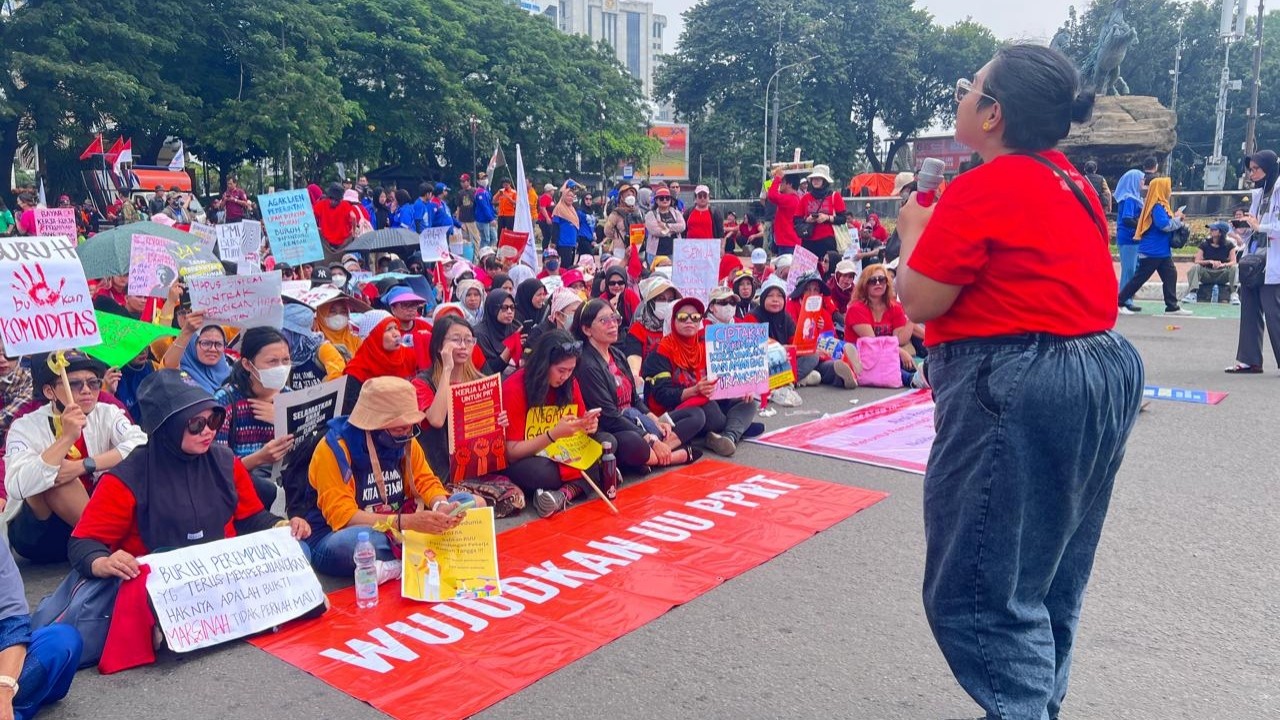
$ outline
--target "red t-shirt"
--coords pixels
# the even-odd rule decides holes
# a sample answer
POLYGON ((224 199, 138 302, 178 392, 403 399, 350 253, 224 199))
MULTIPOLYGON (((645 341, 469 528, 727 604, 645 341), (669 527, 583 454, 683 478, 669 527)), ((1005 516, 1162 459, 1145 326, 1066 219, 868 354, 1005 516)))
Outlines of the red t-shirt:
POLYGON ((799 212, 800 197, 793 192, 782 194, 778 189, 779 182, 775 181, 769 188, 767 198, 776 208, 773 224, 773 232, 775 244, 781 248, 793 248, 799 244, 799 238, 794 229, 794 220, 799 212))
POLYGON ((248 200, 245 190, 238 188, 227 190, 224 195, 225 223, 232 223, 244 220, 246 209, 241 203, 248 200))
MULTIPOLYGON (((908 264, 911 269, 936 281, 963 287, 953 305, 942 315, 929 322, 929 346, 956 340, 1040 332, 1069 337, 1104 331, 1114 327, 1118 312, 1118 286, 1107 239, 1094 219, 1055 173, 1028 156, 1003 155, 957 177, 940 198, 935 211, 908 264)), ((1081 176, 1060 151, 1048 151, 1041 154, 1067 172, 1085 193, 1097 218, 1102 216, 1101 206, 1090 183, 1081 176)))
POLYGON ((900 304, 891 302, 879 321, 875 321, 872 309, 862 301, 854 300, 848 307, 846 314, 845 338, 852 343, 858 336, 853 329, 855 325, 865 324, 872 325, 875 337, 892 336, 895 330, 906 325, 908 320, 900 304))
POLYGON ((506 430, 506 439, 514 443, 537 437, 555 427, 562 416, 569 415, 580 417, 586 413, 586 408, 576 379, 571 378, 573 403, 565 406, 554 405, 555 393, 549 389, 548 395, 543 404, 530 407, 526 395, 524 369, 515 372, 504 381, 502 394, 504 409, 507 413, 509 423, 506 430))
POLYGON ((552 209, 554 202, 552 195, 549 193, 545 193, 538 198, 539 221, 544 222, 550 222, 552 209))
MULTIPOLYGON (((820 201, 810 193, 803 194, 799 202, 799 214, 806 216, 813 214, 822 214, 834 216, 838 213, 846 211, 846 206, 838 191, 833 190, 820 201)), ((818 240, 835 236, 832 224, 828 223, 821 223, 815 225, 812 235, 812 240, 818 240)))
POLYGON ((705 209, 692 208, 688 213, 685 236, 689 238, 702 239, 715 238, 712 214, 709 208, 705 209))
POLYGON ((351 237, 356 220, 359 216, 352 204, 343 200, 334 207, 328 198, 322 198, 312 206, 321 236, 332 246, 339 246, 351 237))

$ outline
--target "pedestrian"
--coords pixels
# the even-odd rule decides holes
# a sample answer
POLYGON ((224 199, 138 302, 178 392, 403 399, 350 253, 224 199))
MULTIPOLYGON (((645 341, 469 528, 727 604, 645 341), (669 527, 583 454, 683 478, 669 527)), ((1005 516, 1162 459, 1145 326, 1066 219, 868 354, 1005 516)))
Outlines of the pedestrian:
MULTIPOLYGON (((1143 174, 1141 170, 1133 169, 1126 172, 1118 182, 1114 198, 1117 216, 1116 227, 1116 240, 1121 264, 1120 287, 1126 286, 1132 278, 1137 268, 1138 254, 1138 242, 1135 237, 1137 223, 1144 207, 1143 190, 1143 174)), ((1131 301, 1125 306, 1131 311, 1140 312, 1141 308, 1131 301)))
POLYGON ((683 235, 686 229, 686 223, 683 215, 673 207, 673 196, 666 187, 658 187, 653 196, 655 206, 644 215, 647 234, 646 251, 649 258, 672 255, 674 239, 683 235))
POLYGON ((1264 327, 1276 358, 1280 363, 1280 261, 1276 261, 1277 268, 1271 268, 1269 246, 1271 241, 1280 239, 1280 166, 1275 151, 1265 150, 1250 157, 1248 168, 1250 178, 1255 184, 1248 213, 1243 219, 1252 232, 1246 241, 1247 254, 1240 263, 1239 277, 1240 281, 1241 315, 1236 363, 1225 372, 1236 374, 1257 374, 1263 372, 1263 333, 1264 327))
POLYGON ((923 606, 933 634, 957 681, 991 718, 1057 719, 1064 698, 1081 607, 1114 481, 1143 396, 1143 366, 1135 347, 1113 330, 1117 312, 1108 227, 1094 191, 1055 145, 1092 112, 1093 92, 1081 92, 1076 67, 1057 50, 1035 45, 1007 45, 972 79, 957 82, 956 139, 982 156, 983 164, 956 177, 938 201, 926 208, 913 198, 900 211, 897 227, 903 245, 896 284, 908 319, 928 323, 928 379, 934 390, 936 434, 924 479, 925 565, 923 606), (1062 242, 1045 243, 1045 228, 1051 227, 1062 242), (1036 299, 1011 309, 1008 298, 1036 299))
POLYGON ((1174 212, 1170 206, 1171 180, 1167 177, 1157 177, 1149 183, 1143 210, 1138 220, 1134 235, 1138 242, 1138 263, 1133 276, 1120 292, 1119 297, 1120 314, 1130 315, 1135 313, 1127 306, 1153 273, 1158 273, 1161 280, 1166 314, 1181 315, 1192 315, 1191 311, 1182 309, 1178 303, 1177 290, 1177 272, 1173 263, 1171 241, 1172 235, 1183 227, 1183 214, 1181 210, 1174 212))

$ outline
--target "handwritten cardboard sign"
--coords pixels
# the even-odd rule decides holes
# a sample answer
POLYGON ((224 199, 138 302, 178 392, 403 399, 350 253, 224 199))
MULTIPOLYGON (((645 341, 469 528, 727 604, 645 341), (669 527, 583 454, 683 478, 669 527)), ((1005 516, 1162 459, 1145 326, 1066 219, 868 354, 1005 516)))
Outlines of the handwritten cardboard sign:
POLYGON ((242 256, 237 265, 237 275, 251 275, 261 272, 263 227, 260 222, 247 220, 241 222, 242 231, 242 256))
POLYGON ((677 238, 673 244, 672 266, 672 282, 684 297, 696 297, 706 306, 711 289, 718 285, 718 275, 723 241, 716 239, 699 239, 677 238))
POLYGON ((225 274, 223 266, 210 248, 199 244, 177 243, 170 242, 168 248, 177 264, 179 276, 184 279, 191 277, 220 276, 225 274))
POLYGON ((752 395, 760 396, 769 390, 769 371, 766 353, 768 338, 768 328, 766 324, 743 323, 739 324, 714 324, 706 327, 706 341, 708 377, 717 381, 711 399, 741 398, 752 395))
POLYGON ((221 260, 228 262, 241 262, 244 254, 243 245, 244 237, 243 222, 217 225, 215 231, 218 255, 221 260))
POLYGON ((176 652, 186 652, 215 645, 266 630, 303 615, 323 603, 324 592, 298 542, 291 537, 289 528, 282 527, 170 551, 146 555, 137 559, 150 567, 146 588, 169 647, 176 652))
POLYGON ((272 249, 272 254, 277 261, 296 265, 324 260, 324 251, 315 216, 306 189, 259 195, 264 227, 272 249))
POLYGON ((208 224, 196 222, 192 222, 190 226, 189 233, 199 239, 201 248, 212 252, 216 245, 216 227, 208 224))
POLYGON ((501 377, 495 374, 475 381, 453 385, 448 409, 449 435, 449 450, 452 456, 452 470, 455 481, 466 478, 476 478, 506 468, 505 431, 497 422, 502 409, 501 377))
POLYGON ((0 330, 7 354, 14 356, 96 345, 102 342, 85 274, 76 252, 74 237, 36 237, 0 238, 0 330))
POLYGON ((167 297, 169 288, 178 277, 177 261, 171 252, 171 242, 158 236, 139 234, 133 234, 131 240, 128 293, 132 296, 162 298, 167 297))
POLYGON ((794 291, 799 278, 806 273, 817 273, 819 258, 812 252, 802 247, 798 246, 793 250, 791 266, 787 278, 787 290, 788 296, 794 291))
POLYGON ((53 237, 66 237, 74 241, 78 239, 78 230, 76 222, 74 208, 35 208, 34 213, 36 236, 53 237))
POLYGON ((502 594, 497 557, 493 507, 471 509, 458 526, 438 535, 432 535, 411 531, 405 532, 401 593, 404 598, 431 602, 495 597, 502 594))
POLYGON ((420 234, 420 251, 424 262, 436 262, 441 260, 448 251, 448 242, 447 233, 450 228, 442 226, 425 228, 420 234))
POLYGON ((207 322, 246 328, 261 326, 280 328, 283 323, 283 312, 281 274, 278 270, 273 272, 247 275, 190 278, 188 283, 193 309, 204 311, 207 322))

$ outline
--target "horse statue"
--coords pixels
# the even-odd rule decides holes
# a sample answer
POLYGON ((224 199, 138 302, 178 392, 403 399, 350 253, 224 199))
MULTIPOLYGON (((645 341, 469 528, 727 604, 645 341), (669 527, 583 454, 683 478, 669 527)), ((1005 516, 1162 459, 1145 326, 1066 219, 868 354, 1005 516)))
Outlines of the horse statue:
POLYGON ((1098 95, 1129 95, 1129 88, 1119 73, 1120 66, 1130 46, 1137 43, 1137 34, 1133 27, 1126 22, 1123 14, 1129 0, 1115 0, 1112 11, 1102 25, 1097 43, 1086 58, 1081 67, 1082 82, 1086 90, 1092 90, 1098 95))

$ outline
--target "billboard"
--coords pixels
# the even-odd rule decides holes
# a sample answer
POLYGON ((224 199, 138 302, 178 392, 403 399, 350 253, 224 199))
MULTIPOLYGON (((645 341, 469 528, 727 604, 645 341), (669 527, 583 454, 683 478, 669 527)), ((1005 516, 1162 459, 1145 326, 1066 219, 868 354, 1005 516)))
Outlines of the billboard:
POLYGON ((648 136, 660 141, 662 146, 658 153, 650 158, 648 172, 650 181, 664 180, 689 180, 689 126, 685 124, 655 123, 648 129, 648 136))
POLYGON ((970 148, 955 140, 953 136, 942 136, 917 138, 912 141, 914 158, 918 167, 923 158, 932 157, 942 160, 945 164, 945 172, 949 174, 959 173, 961 164, 970 159, 974 151, 970 148))

